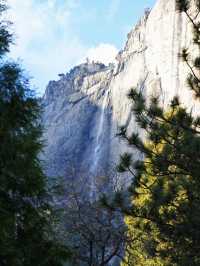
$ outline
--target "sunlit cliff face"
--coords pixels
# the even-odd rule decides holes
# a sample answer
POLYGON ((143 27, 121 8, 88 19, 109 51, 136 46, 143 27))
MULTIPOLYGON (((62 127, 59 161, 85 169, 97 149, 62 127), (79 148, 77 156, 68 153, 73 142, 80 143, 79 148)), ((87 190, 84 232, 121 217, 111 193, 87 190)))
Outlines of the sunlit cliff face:
MULTIPOLYGON (((178 94, 184 104, 198 112, 191 93, 186 86, 186 81, 188 69, 180 59, 178 55, 185 46, 193 49, 190 24, 184 14, 180 14, 175 11, 175 0, 158 0, 152 11, 146 11, 145 15, 129 34, 125 48, 117 55, 117 64, 106 67, 100 63, 89 62, 74 68, 70 73, 60 76, 60 81, 50 81, 43 99, 44 111, 43 119, 45 128, 44 139, 46 139, 46 146, 44 152, 45 165, 48 176, 71 176, 73 171, 76 178, 83 176, 87 177, 87 185, 95 191, 98 181, 98 177, 109 173, 115 166, 121 153, 127 149, 126 144, 115 136, 120 125, 127 125, 130 130, 139 131, 131 112, 131 104, 126 95, 131 87, 136 87, 146 95, 147 99, 153 95, 159 95, 161 104, 168 105, 173 96, 178 94)), ((140 156, 136 152, 134 157, 140 156)), ((126 178, 122 182, 128 182, 126 178)))

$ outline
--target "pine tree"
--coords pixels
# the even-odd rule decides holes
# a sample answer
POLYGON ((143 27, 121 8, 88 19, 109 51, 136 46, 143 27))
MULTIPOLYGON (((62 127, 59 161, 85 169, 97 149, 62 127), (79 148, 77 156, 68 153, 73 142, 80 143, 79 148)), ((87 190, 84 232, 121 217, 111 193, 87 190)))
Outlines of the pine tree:
MULTIPOLYGON (((200 147, 200 117, 194 116, 182 105, 177 96, 172 100, 168 110, 164 110, 160 104, 158 97, 152 97, 148 105, 142 93, 138 93, 136 89, 132 89, 129 94, 129 98, 133 101, 133 110, 136 120, 139 125, 146 133, 146 140, 145 142, 136 134, 129 135, 125 127, 122 127, 119 135, 128 142, 130 146, 139 150, 145 159, 142 161, 133 161, 132 154, 128 153, 121 156, 121 160, 118 169, 120 172, 129 171, 133 176, 133 182, 130 188, 131 206, 126 206, 121 198, 118 204, 126 215, 126 219, 129 229, 129 234, 136 240, 129 244, 128 242, 124 265, 175 265, 188 266, 200 265, 200 147)), ((200 77, 199 79, 200 60, 199 56, 193 60, 194 55, 190 54, 189 50, 184 49, 182 53, 183 60, 189 68, 188 85, 193 92, 197 101, 200 99, 200 77)), ((195 3, 198 14, 200 10, 200 1, 176 0, 177 11, 185 13, 193 27, 194 35, 194 43, 197 47, 200 55, 200 24, 190 14, 190 7, 195 3)))
POLYGON ((38 102, 30 88, 28 80, 18 64, 6 61, 6 55, 12 42, 12 35, 9 31, 9 22, 3 21, 2 15, 6 8, 4 1, 0 1, 0 6, 0 99, 0 266, 50 266, 58 266, 62 265, 62 261, 67 258, 68 254, 66 247, 62 244, 57 242, 54 236, 51 224, 53 217, 46 186, 46 177, 43 172, 41 166, 38 156, 42 148, 42 143, 41 139, 42 129, 40 123, 40 107, 38 102))

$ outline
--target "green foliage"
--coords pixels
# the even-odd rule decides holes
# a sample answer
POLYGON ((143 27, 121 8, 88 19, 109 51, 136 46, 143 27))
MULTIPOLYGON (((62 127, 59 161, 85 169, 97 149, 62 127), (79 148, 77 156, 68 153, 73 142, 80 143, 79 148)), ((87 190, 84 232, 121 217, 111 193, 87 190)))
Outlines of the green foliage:
MULTIPOLYGON (((126 254, 124 260, 123 265, 160 265, 164 266, 173 265, 179 265, 183 266, 194 265, 200 265, 200 150, 200 117, 195 117, 183 107, 177 96, 172 100, 169 109, 165 110, 160 106, 158 98, 153 97, 148 105, 142 94, 135 89, 132 89, 128 96, 134 103, 132 108, 138 124, 146 133, 146 143, 141 139, 138 134, 133 133, 131 136, 127 134, 126 128, 123 127, 119 136, 126 140, 129 145, 140 152, 145 160, 133 162, 131 154, 122 155, 118 170, 122 172, 128 171, 134 178, 131 186, 129 190, 131 201, 131 206, 127 206, 122 199, 114 204, 119 207, 126 216, 125 220, 129 230, 128 235, 135 241, 127 242, 126 249, 126 254)), ((200 97, 199 61, 199 56, 193 60, 188 49, 184 49, 181 55, 182 59, 188 67, 190 72, 188 79, 189 88, 193 91, 197 101, 200 97)), ((200 36, 199 25, 189 14, 189 10, 191 1, 180 0, 176 0, 176 7, 179 12, 184 12, 189 19, 193 26, 194 34, 194 43, 196 44, 200 55, 200 42, 198 41, 200 36)), ((200 2, 196 0, 196 5, 199 10, 200 2)))
MULTIPOLYGON (((41 139, 42 129, 39 122, 40 118, 40 107, 32 91, 30 90, 28 81, 25 77, 19 65, 12 62, 5 62, 5 53, 9 51, 9 47, 12 37, 8 29, 8 24, 1 20, 0 25, 0 141, 0 235, 0 265, 5 266, 48 266, 46 265, 58 266, 62 265, 63 260, 67 258, 69 254, 65 246, 57 241, 53 233, 51 225, 53 221, 53 211, 49 203, 49 196, 46 189, 46 178, 42 170, 38 156, 41 151, 42 145, 41 139)), ((1 0, 0 5, 1 16, 6 7, 1 0)))
MULTIPOLYGON (((10 43, 12 43, 12 34, 9 32, 8 27, 11 23, 7 21, 1 19, 0 24, 0 57, 4 56, 5 53, 10 51, 9 50, 10 43)), ((7 8, 6 4, 4 0, 1 0, 0 3, 0 17, 2 17, 3 12, 5 12, 7 8)))
MULTIPOLYGON (((148 137, 146 147, 145 160, 140 162, 131 163, 122 161, 123 166, 126 166, 128 171, 135 172, 135 175, 131 189, 132 201, 132 208, 127 210, 127 222, 129 226, 131 234, 138 239, 132 246, 134 261, 133 265, 155 265, 159 265, 158 260, 161 265, 189 265, 189 260, 194 265, 199 265, 199 256, 198 251, 200 243, 200 229, 199 225, 200 221, 199 196, 200 187, 199 178, 200 168, 199 164, 200 160, 200 139, 199 134, 195 132, 197 130, 190 115, 180 105, 172 109, 166 115, 163 110, 163 115, 154 116, 154 120, 148 125, 148 129, 151 133, 148 137), (151 253, 147 250, 151 247, 151 253)), ((138 149, 137 140, 134 145, 138 149)), ((122 211, 126 212, 125 207, 122 211)))
POLYGON ((181 12, 187 12, 189 8, 189 1, 187 0, 176 0, 176 9, 181 12))

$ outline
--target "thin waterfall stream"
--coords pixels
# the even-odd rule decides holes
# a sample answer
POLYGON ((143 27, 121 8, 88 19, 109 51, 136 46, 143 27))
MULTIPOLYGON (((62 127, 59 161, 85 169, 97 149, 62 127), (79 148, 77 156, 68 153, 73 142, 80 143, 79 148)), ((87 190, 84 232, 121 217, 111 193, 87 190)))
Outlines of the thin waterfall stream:
POLYGON ((101 152, 102 138, 104 130, 104 127, 106 115, 106 110, 108 103, 109 90, 106 90, 104 94, 104 98, 102 102, 101 111, 99 122, 98 130, 97 131, 97 135, 95 140, 94 149, 94 160, 93 164, 91 168, 91 176, 90 195, 90 199, 94 199, 96 196, 96 187, 95 180, 97 172, 97 168, 99 163, 101 152))

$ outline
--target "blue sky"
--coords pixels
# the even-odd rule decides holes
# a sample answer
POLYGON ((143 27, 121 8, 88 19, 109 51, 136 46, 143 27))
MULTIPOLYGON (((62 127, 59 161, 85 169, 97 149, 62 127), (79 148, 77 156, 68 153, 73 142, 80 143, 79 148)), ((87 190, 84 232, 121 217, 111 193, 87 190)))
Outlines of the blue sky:
POLYGON ((14 22, 13 29, 15 33, 16 45, 12 47, 11 52, 12 57, 19 60, 30 76, 32 76, 32 85, 36 87, 39 94, 43 93, 48 81, 53 79, 57 79, 57 74, 62 73, 66 73, 70 68, 79 63, 84 61, 86 57, 106 63, 113 61, 117 51, 121 49, 125 43, 127 34, 143 14, 145 8, 154 6, 155 0, 8 0, 10 8, 7 17, 14 22))

